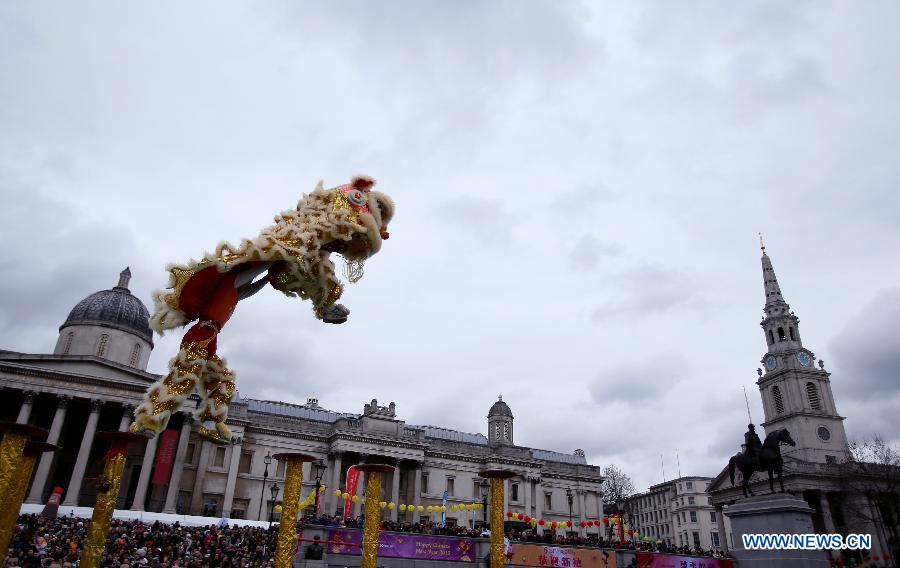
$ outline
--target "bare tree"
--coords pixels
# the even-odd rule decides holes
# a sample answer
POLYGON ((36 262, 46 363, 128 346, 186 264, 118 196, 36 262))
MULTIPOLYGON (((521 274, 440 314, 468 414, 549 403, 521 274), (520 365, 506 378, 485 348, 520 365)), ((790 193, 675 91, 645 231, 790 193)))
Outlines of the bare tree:
POLYGON ((846 514, 853 523, 870 524, 883 532, 894 555, 900 551, 900 446, 891 444, 876 434, 871 439, 850 442, 851 460, 841 465, 843 469, 841 479, 842 489, 847 498, 843 502, 846 514))
POLYGON ((634 484, 628 475, 614 465, 608 465, 602 472, 604 479, 602 483, 601 488, 604 503, 613 503, 620 502, 634 493, 634 484))

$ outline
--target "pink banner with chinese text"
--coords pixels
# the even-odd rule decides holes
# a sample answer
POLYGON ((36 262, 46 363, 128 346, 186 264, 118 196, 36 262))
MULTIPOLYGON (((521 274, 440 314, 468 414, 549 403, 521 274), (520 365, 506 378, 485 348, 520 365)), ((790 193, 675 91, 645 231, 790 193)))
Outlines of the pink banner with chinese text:
POLYGON ((512 543, 512 556, 507 560, 508 565, 527 566, 541 568, 616 568, 616 555, 614 551, 591 548, 580 548, 512 543))

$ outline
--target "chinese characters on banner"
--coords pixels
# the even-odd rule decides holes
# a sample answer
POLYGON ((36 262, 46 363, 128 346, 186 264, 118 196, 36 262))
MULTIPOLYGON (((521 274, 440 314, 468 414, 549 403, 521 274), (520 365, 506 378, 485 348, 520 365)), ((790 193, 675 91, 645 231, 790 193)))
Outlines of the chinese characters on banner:
POLYGON ((733 561, 728 559, 720 559, 704 557, 697 557, 651 553, 638 553, 635 557, 640 568, 733 568, 733 561))
POLYGON ((616 556, 615 551, 592 548, 575 548, 526 544, 512 544, 512 557, 508 560, 508 564, 541 568, 616 568, 616 556))

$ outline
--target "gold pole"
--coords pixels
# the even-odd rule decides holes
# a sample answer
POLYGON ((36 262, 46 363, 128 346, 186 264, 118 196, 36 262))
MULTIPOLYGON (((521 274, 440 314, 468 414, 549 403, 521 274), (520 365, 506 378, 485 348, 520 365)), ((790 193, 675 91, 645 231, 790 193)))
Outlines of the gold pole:
POLYGON ((12 531, 12 526, 6 531, 6 519, 8 515, 13 514, 13 526, 22 505, 22 500, 16 501, 16 489, 20 483, 19 478, 23 473, 20 469, 22 465, 22 455, 25 450, 25 442, 32 436, 47 436, 47 430, 26 424, 18 424, 14 422, 0 422, 0 434, 3 438, 0 442, 0 541, 1 549, 5 554, 12 531))
POLYGON ((368 473, 365 497, 365 514, 363 531, 362 568, 377 568, 378 534, 380 511, 379 507, 381 484, 381 474, 377 471, 368 473))
POLYGON ((361 568, 377 568, 378 546, 378 535, 381 513, 380 505, 381 487, 381 474, 395 470, 392 466, 377 464, 363 464, 357 468, 367 473, 367 478, 365 494, 365 512, 362 545, 362 555, 361 568))
POLYGON ((33 470, 37 457, 46 451, 55 451, 57 446, 39 442, 27 441, 24 447, 19 467, 14 471, 14 478, 9 489, 9 504, 5 508, 0 519, 0 550, 7 550, 18 516, 33 470))
POLYGON ((309 455, 297 453, 281 453, 273 456, 277 461, 286 461, 285 479, 279 530, 276 542, 275 561, 275 568, 291 568, 297 540, 296 525, 298 516, 303 476, 302 467, 303 463, 309 461, 315 461, 315 457, 309 455))
POLYGON ((0 434, 2 438, 0 442, 0 528, 5 520, 11 516, 17 518, 21 504, 10 498, 18 482, 18 478, 21 474, 22 458, 27 439, 32 436, 47 435, 47 430, 23 424, 3 422, 0 426, 0 434))
POLYGON ((129 442, 140 442, 148 440, 145 436, 126 432, 99 432, 96 438, 112 440, 112 446, 105 458, 104 470, 101 478, 98 482, 98 493, 92 516, 92 522, 85 542, 80 566, 84 568, 99 568, 101 559, 103 555, 113 513, 118 497, 121 483, 121 479, 127 457, 129 442))
POLYGON ((504 479, 500 478, 492 478, 490 481, 491 486, 490 503, 489 502, 490 512, 491 541, 490 548, 490 568, 502 568, 505 564, 504 527, 504 516, 503 512, 504 492, 504 479))
POLYGON ((506 470, 485 470, 478 473, 481 477, 490 479, 490 500, 489 504, 490 514, 490 532, 491 536, 490 547, 490 568, 503 568, 506 562, 504 539, 505 534, 504 525, 504 480, 513 477, 517 477, 516 473, 506 470))

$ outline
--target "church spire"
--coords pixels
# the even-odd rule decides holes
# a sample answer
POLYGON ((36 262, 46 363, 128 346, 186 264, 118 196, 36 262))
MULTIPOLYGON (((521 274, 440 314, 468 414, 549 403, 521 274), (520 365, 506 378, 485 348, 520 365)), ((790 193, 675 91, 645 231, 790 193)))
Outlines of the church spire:
POLYGON ((770 350, 778 352, 794 351, 802 347, 799 334, 799 318, 792 312, 788 303, 784 299, 771 260, 766 252, 765 246, 760 235, 760 245, 762 252, 762 264, 765 296, 764 317, 760 324, 763 328, 770 350))
POLYGON ((789 306, 783 298, 771 260, 767 254, 765 245, 760 234, 760 245, 762 252, 762 257, 761 261, 763 270, 764 288, 766 300, 764 308, 767 316, 773 316, 777 314, 782 314, 789 310, 789 306))

